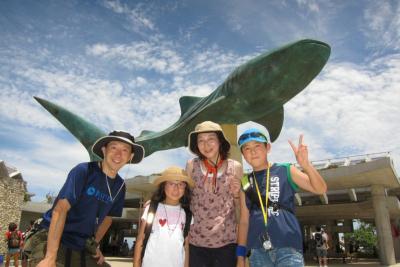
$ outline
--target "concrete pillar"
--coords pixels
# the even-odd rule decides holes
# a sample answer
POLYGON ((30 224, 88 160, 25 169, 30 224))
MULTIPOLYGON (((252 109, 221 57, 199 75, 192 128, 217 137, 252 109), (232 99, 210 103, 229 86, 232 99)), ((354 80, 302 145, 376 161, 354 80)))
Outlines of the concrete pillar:
POLYGON ((354 231, 353 226, 353 222, 350 218, 350 220, 346 219, 348 220, 344 220, 343 223, 344 229, 347 229, 348 227, 352 230, 349 231, 352 232, 354 231))
MULTIPOLYGON (((394 249, 395 253, 395 257, 396 261, 400 260, 400 238, 398 235, 397 237, 393 236, 394 249)), ((392 220, 392 222, 391 222, 394 228, 398 229, 399 223, 400 218, 395 218, 397 219, 392 220)))
POLYGON ((372 198, 374 213, 376 229, 377 231, 380 260, 383 265, 391 265, 396 263, 392 236, 391 233, 390 216, 386 204, 386 191, 383 185, 372 185, 371 188, 372 198))
POLYGON ((230 158, 236 160, 241 163, 242 163, 242 157, 241 153, 237 144, 237 125, 233 124, 221 124, 221 126, 224 132, 225 137, 227 138, 231 146, 230 151, 230 158))
POLYGON ((329 244, 332 250, 332 254, 331 255, 336 257, 340 257, 341 255, 342 254, 338 254, 339 240, 338 220, 334 220, 334 227, 332 227, 331 240, 330 244, 329 244))

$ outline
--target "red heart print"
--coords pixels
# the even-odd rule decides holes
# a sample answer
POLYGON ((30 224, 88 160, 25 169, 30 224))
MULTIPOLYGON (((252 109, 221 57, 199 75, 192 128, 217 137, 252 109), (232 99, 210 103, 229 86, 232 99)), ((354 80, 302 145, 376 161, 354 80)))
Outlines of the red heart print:
POLYGON ((159 224, 163 227, 165 224, 167 220, 165 219, 159 219, 159 224))

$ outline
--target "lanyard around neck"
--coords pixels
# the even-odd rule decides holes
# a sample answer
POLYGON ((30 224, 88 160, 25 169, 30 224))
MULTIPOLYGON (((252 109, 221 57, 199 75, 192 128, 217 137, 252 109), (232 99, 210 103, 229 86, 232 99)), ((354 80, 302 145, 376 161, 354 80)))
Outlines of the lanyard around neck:
POLYGON ((270 164, 268 163, 267 173, 266 178, 266 184, 265 205, 265 209, 264 207, 261 194, 259 189, 256 177, 253 170, 254 182, 255 180, 256 189, 260 203, 261 209, 262 211, 265 224, 266 225, 267 225, 268 217, 268 208, 269 190, 269 186, 270 168, 270 164))
POLYGON ((100 167, 101 171, 105 174, 105 178, 108 191, 111 202, 115 202, 114 201, 120 192, 123 187, 125 183, 124 180, 114 197, 112 195, 111 189, 109 185, 108 178, 107 174, 104 172, 102 166, 103 168, 102 162, 100 162, 100 167))

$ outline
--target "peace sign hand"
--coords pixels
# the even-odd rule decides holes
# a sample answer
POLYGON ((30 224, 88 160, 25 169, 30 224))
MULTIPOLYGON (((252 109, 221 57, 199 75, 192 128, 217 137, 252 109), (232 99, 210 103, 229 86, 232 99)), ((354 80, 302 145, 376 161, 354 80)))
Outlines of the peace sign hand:
POLYGON ((307 145, 303 144, 303 134, 300 134, 298 147, 296 147, 289 139, 288 141, 293 150, 294 153, 297 161, 300 166, 304 169, 309 165, 308 156, 308 152, 307 145))

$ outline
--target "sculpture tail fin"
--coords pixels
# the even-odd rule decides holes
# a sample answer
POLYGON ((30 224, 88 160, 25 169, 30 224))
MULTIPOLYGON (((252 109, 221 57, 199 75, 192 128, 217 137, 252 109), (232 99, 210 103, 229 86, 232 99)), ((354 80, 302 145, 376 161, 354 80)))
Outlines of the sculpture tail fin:
POLYGON ((62 107, 51 102, 38 97, 34 96, 35 100, 37 101, 50 113, 70 131, 82 144, 88 152, 91 160, 100 160, 96 155, 92 153, 91 148, 95 141, 106 134, 96 126, 77 115, 62 107))

